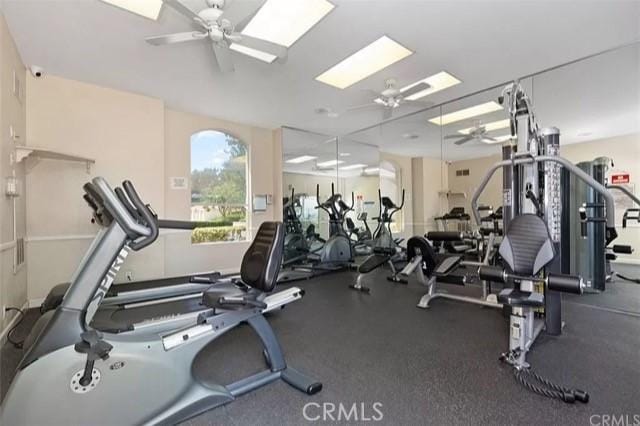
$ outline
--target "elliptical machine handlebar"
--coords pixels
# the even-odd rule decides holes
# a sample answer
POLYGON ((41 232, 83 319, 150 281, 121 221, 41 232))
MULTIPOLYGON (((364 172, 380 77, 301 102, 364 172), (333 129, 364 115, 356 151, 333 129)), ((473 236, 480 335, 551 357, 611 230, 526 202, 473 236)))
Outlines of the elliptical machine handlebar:
MULTIPOLYGON (((93 186, 107 211, 118 223, 129 237, 134 240, 141 237, 145 237, 137 244, 137 250, 149 244, 151 244, 157 235, 157 225, 154 219, 144 225, 139 223, 132 216, 103 177, 96 177, 92 180, 93 186)), ((133 185, 130 185, 131 189, 137 198, 132 201, 139 211, 147 208, 141 202, 135 193, 133 185), (142 207, 136 206, 136 202, 140 203, 142 207)))
POLYGON ((134 250, 139 250, 153 243, 157 238, 159 234, 159 228, 156 216, 151 210, 149 206, 143 203, 130 180, 124 180, 123 185, 124 189, 129 199, 143 220, 148 226, 151 232, 148 236, 139 240, 131 242, 130 247, 134 250))

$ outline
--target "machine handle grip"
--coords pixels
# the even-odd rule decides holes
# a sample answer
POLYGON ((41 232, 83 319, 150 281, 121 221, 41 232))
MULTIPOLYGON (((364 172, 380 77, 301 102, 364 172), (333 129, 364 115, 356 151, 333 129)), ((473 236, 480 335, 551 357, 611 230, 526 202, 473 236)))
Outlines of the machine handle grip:
POLYGON ((504 269, 499 267, 493 266, 485 265, 480 267, 478 271, 479 277, 482 280, 501 283, 505 283, 506 279, 506 275, 504 269))
POLYGON ((140 217, 140 213, 136 210, 127 197, 124 191, 120 187, 116 187, 114 191, 121 202, 129 212, 134 218, 138 218, 140 217))
POLYGON ((100 177, 96 177, 92 181, 95 189, 99 192, 100 197, 105 207, 110 214, 118 223, 129 237, 133 239, 143 236, 148 237, 153 233, 150 225, 144 225, 137 222, 137 218, 133 218, 126 208, 121 203, 113 190, 104 178, 100 177))
POLYGON ((578 294, 582 294, 583 290, 585 286, 582 277, 569 275, 549 273, 547 277, 547 288, 550 290, 568 293, 578 294))
POLYGON ((613 245, 612 249, 614 253, 623 254, 633 254, 634 251, 632 246, 628 245, 613 245))
POLYGON ((129 199, 144 222, 150 230, 150 234, 139 240, 132 242, 129 246, 134 250, 139 250, 153 243, 159 235, 159 230, 157 220, 156 218, 147 206, 142 202, 131 181, 127 180, 123 182, 123 187, 129 199))

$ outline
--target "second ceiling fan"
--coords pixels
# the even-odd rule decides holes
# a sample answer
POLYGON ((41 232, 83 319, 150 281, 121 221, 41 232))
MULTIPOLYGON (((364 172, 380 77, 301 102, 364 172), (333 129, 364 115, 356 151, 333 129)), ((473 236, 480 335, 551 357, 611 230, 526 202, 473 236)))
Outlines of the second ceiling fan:
POLYGON ((197 27, 197 31, 192 31, 149 37, 144 40, 153 45, 162 45, 193 41, 207 40, 212 43, 212 48, 219 69, 223 72, 234 72, 234 66, 231 51, 253 57, 262 56, 263 60, 270 62, 269 59, 283 61, 287 56, 287 47, 275 43, 243 34, 242 30, 263 5, 265 0, 259 1, 256 7, 247 11, 246 8, 233 7, 233 2, 229 0, 206 0, 207 7, 197 13, 188 8, 178 0, 163 0, 163 3, 169 6, 187 18, 197 27))

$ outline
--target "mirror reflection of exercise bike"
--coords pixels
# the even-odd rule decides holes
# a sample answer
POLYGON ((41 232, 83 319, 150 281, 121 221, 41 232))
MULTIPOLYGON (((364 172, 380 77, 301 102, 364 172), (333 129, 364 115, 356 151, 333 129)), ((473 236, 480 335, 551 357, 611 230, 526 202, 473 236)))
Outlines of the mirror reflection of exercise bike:
POLYGON ((401 202, 399 206, 394 203, 389 197, 381 195, 381 191, 379 189, 379 216, 374 219, 378 220, 378 225, 373 235, 373 239, 371 245, 373 253, 365 259, 363 263, 358 267, 358 277, 356 283, 349 285, 349 288, 363 292, 369 293, 370 289, 362 284, 362 280, 364 275, 386 264, 388 265, 392 273, 387 279, 393 282, 406 284, 407 280, 400 277, 395 265, 398 262, 404 260, 405 251, 400 245, 403 239, 394 239, 391 229, 391 225, 393 222, 393 216, 403 208, 405 201, 405 192, 403 189, 401 202))
POLYGON ((283 265, 287 265, 305 258, 309 251, 309 245, 296 209, 301 207, 299 198, 295 196, 295 189, 292 188, 290 197, 283 197, 283 221, 285 229, 284 248, 283 265))
MULTIPOLYGON (((320 194, 319 185, 317 185, 316 198, 317 204, 316 209, 325 211, 329 217, 329 236, 317 250, 309 250, 300 262, 289 262, 281 272, 278 279, 279 283, 304 279, 308 279, 321 274, 340 270, 350 266, 353 260, 353 255, 351 243, 347 233, 344 228, 344 219, 347 212, 353 210, 354 200, 354 194, 352 193, 351 205, 347 205, 342 198, 341 194, 335 192, 334 184, 332 182, 331 191, 331 196, 323 202, 320 201, 320 194)), ((320 237, 315 234, 315 227, 311 230, 307 229, 307 244, 309 244, 310 232, 314 240, 321 241, 320 237)))

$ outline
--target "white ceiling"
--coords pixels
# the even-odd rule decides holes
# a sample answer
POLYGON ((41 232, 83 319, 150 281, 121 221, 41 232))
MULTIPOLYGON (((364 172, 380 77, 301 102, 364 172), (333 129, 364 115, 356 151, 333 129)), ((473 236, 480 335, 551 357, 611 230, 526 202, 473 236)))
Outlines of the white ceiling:
MULTIPOLYGON (((287 125, 333 134, 344 134, 380 121, 381 113, 374 111, 356 113, 335 119, 323 118, 313 112, 319 106, 340 110, 369 101, 366 89, 380 89, 386 77, 396 77, 402 86, 445 69, 463 81, 460 85, 429 97, 430 101, 438 103, 504 81, 640 38, 640 1, 506 1, 331 0, 338 6, 290 49, 288 63, 270 65, 235 54, 236 73, 224 75, 216 71, 209 47, 204 42, 154 48, 143 41, 146 36, 191 29, 189 22, 166 6, 157 23, 94 0, 3 0, 3 10, 25 63, 41 65, 48 73, 114 88, 136 92, 163 99, 172 107, 236 121, 274 128, 287 125), (344 90, 339 90, 315 81, 318 74, 385 33, 414 51, 414 55, 344 90)), ((204 7, 203 0, 184 0, 195 10, 204 7)), ((558 97, 556 110, 562 111, 565 99, 558 97)), ((573 98, 565 110, 576 104, 573 98)), ((234 0, 245 4, 254 0, 234 0)))

